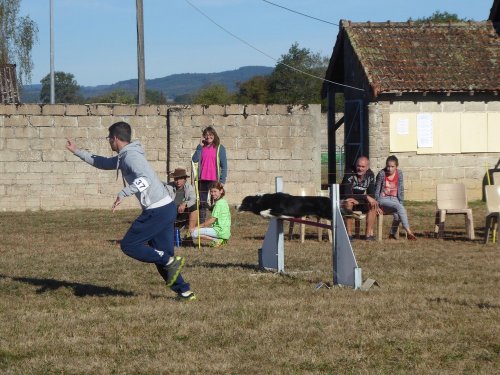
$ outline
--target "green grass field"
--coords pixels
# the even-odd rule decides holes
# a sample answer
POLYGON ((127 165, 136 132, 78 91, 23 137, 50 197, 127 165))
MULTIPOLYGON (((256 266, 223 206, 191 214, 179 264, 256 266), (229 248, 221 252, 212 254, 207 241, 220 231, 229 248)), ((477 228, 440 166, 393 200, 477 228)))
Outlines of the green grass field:
POLYGON ((500 340, 499 243, 482 245, 481 235, 484 222, 484 203, 473 203, 477 241, 465 240, 463 218, 449 219, 444 239, 432 239, 434 207, 432 203, 408 204, 409 216, 419 241, 384 241, 376 244, 357 239, 352 245, 364 277, 376 279, 379 285, 365 292, 338 287, 315 289, 317 282, 332 282, 331 246, 327 241, 317 242, 314 228, 309 229, 306 242, 302 245, 296 237, 285 242, 285 275, 262 271, 257 268, 257 254, 268 224, 266 220, 248 213, 233 213, 233 237, 223 249, 183 247, 176 252, 187 258, 184 275, 198 295, 196 302, 177 302, 173 293, 165 288, 153 265, 140 263, 122 254, 115 242, 121 238, 138 211, 123 211, 113 214, 107 210, 1 213, 2 239, 0 246, 0 373, 5 374, 424 374, 499 374, 500 340))

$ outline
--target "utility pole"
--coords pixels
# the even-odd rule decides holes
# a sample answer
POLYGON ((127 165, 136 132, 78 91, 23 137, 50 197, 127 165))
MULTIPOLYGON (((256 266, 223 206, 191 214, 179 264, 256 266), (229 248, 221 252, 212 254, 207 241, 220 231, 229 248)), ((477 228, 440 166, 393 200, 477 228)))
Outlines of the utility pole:
POLYGON ((145 80, 145 70, 144 47, 144 35, 143 12, 143 0, 136 0, 136 6, 137 28, 137 47, 138 69, 138 104, 145 104, 146 95, 145 80))
POLYGON ((53 0, 50 0, 50 104, 55 104, 55 86, 54 65, 54 50, 53 15, 53 0))

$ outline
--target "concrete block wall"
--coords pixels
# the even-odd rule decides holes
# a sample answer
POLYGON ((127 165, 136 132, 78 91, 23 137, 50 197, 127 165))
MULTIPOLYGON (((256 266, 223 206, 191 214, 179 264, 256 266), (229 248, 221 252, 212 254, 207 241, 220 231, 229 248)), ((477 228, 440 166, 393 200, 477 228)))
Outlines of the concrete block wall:
POLYGON ((320 160, 321 146, 321 113, 319 105, 297 106, 275 105, 271 106, 259 105, 246 106, 242 105, 197 107, 195 111, 189 108, 171 110, 169 118, 172 141, 171 155, 168 168, 173 171, 177 166, 191 170, 191 156, 199 143, 202 131, 207 126, 214 126, 228 154, 228 177, 226 185, 227 198, 230 203, 239 203, 244 196, 275 191, 275 176, 283 176, 285 191, 297 195, 304 189, 311 191, 319 190, 321 182, 320 160), (176 143, 175 138, 183 141, 176 143))
MULTIPOLYGON (((482 199, 482 185, 487 166, 492 169, 500 160, 500 153, 434 154, 418 154, 414 152, 398 152, 393 154, 397 156, 405 177, 405 199, 419 201, 436 200, 436 185, 440 183, 464 183, 467 189, 469 201, 482 199)), ((369 147, 371 166, 372 170, 376 173, 385 166, 385 160, 390 154, 390 141, 389 137, 390 113, 419 112, 439 112, 448 113, 473 111, 498 112, 500 108, 500 102, 469 102, 465 101, 449 102, 426 102, 410 101, 392 102, 383 101, 370 103, 368 107, 369 124, 369 147)))
MULTIPOLYGON (((320 186, 321 116, 319 105, 302 106, 266 105, 193 106, 77 105, 47 105, 27 104, 23 105, 0 105, 0 211, 46 210, 85 208, 110 208, 123 183, 114 171, 101 171, 83 162, 65 149, 66 137, 73 138, 79 147, 104 156, 113 156, 105 137, 112 122, 127 121, 133 126, 133 138, 143 143, 149 161, 163 180, 167 180, 167 171, 179 167, 191 168, 191 156, 201 136, 202 129, 209 125, 214 126, 227 150, 229 170, 227 185, 227 199, 232 204, 239 203, 245 195, 274 191, 274 180, 276 176, 284 177, 285 191, 296 194, 303 189, 318 190, 320 186)), ((127 208, 138 207, 136 199, 132 196, 121 205, 127 208)))

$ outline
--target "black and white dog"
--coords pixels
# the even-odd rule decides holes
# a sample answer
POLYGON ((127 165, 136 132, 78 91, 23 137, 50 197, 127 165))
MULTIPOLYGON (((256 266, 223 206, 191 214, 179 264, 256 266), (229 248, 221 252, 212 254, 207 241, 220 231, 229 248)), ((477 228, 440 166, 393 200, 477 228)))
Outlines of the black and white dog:
POLYGON ((315 216, 326 219, 332 220, 332 206, 330 198, 318 196, 294 196, 284 193, 269 194, 250 196, 245 197, 242 202, 238 207, 238 211, 249 211, 267 218, 298 218, 306 216, 315 216))

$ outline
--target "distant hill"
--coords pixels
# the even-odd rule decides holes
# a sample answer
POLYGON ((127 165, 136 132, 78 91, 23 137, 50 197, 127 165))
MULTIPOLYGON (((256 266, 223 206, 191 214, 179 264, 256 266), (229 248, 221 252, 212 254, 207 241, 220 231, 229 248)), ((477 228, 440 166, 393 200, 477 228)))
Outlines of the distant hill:
MULTIPOLYGON (((273 71, 274 67, 256 66, 247 66, 234 70, 215 73, 191 73, 175 74, 160 78, 146 80, 146 89, 161 91, 168 98, 172 100, 179 96, 193 94, 205 86, 213 84, 221 84, 226 86, 231 93, 237 91, 237 84, 248 80, 256 76, 269 76, 273 71)), ((107 93, 118 89, 122 89, 135 93, 137 89, 137 79, 130 79, 109 85, 87 86, 82 86, 80 92, 83 97, 89 98, 107 93)), ((42 84, 24 85, 21 97, 23 103, 39 102, 39 97, 42 84)))

